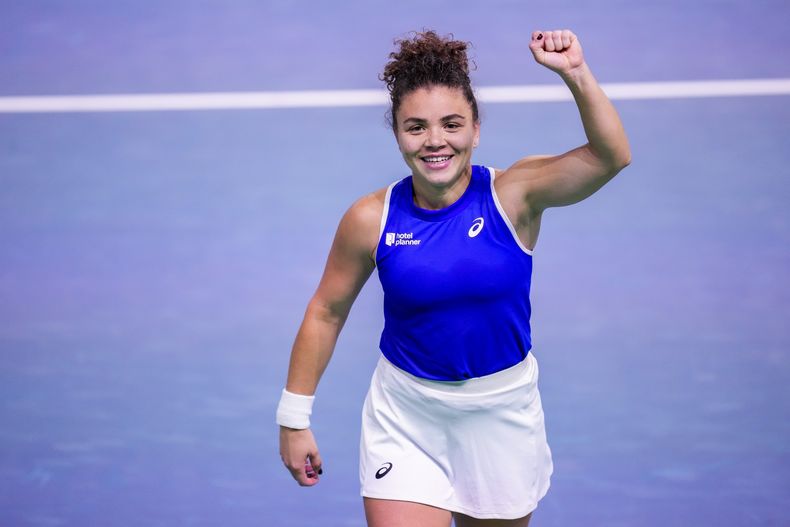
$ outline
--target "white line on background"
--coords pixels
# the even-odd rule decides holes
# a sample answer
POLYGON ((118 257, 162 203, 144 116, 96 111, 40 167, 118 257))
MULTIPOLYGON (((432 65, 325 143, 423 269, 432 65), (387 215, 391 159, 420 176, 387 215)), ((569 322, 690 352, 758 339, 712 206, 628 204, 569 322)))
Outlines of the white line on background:
MULTIPOLYGON (((0 97, 0 113, 114 112, 250 109, 325 108, 342 107, 383 106, 389 102, 384 90, 323 90, 314 91, 227 92, 195 93, 65 95, 57 96, 14 96, 0 97)), ((611 99, 660 99, 781 95, 790 95, 790 78, 772 79, 680 81, 601 84, 611 99)), ((571 94, 564 85, 523 85, 519 86, 492 86, 478 88, 477 93, 482 103, 518 103, 563 101, 571 99, 571 94)))

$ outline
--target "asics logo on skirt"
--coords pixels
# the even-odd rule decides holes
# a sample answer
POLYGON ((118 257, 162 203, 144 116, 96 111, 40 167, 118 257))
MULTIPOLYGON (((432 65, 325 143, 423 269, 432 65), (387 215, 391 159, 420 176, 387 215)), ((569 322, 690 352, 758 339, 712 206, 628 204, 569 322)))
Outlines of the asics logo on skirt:
POLYGON ((389 473, 389 472, 392 468, 392 463, 388 462, 383 464, 381 468, 375 473, 375 477, 376 479, 380 479, 389 473))

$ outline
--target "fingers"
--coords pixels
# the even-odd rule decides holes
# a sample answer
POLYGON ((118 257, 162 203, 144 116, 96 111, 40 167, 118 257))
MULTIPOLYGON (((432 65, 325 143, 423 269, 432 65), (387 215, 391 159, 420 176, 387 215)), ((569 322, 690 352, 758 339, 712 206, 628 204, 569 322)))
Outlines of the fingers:
POLYGON ((545 37, 545 49, 550 52, 555 51, 562 51, 562 41, 560 32, 556 31, 548 31, 545 37))
POLYGON ((319 476, 324 470, 316 468, 308 459, 304 459, 300 462, 296 460, 288 461, 284 460, 284 463, 294 479, 295 479, 300 486, 313 486, 319 482, 319 476))
POLYGON ((543 31, 536 31, 532 33, 530 47, 534 53, 538 50, 542 50, 548 52, 561 52, 571 47, 576 37, 571 31, 567 30, 543 31))
POLYGON ((573 36, 574 36, 572 32, 568 30, 563 30, 561 33, 561 42, 564 50, 570 47, 573 41, 573 36))
POLYGON ((541 31, 536 31, 532 33, 532 38, 529 47, 535 59, 539 63, 543 63, 544 48, 543 35, 541 31))
POLYGON ((322 460, 319 452, 316 450, 315 452, 310 454, 310 463, 316 474, 321 475, 323 474, 322 460))

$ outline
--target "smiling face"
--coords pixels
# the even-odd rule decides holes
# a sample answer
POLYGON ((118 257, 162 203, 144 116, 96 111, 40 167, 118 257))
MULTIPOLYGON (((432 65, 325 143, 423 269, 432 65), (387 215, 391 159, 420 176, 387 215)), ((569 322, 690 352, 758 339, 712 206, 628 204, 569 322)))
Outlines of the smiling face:
POLYGON ((444 86, 432 86, 417 89, 403 97, 396 116, 396 138, 403 158, 412 171, 415 189, 424 191, 431 195, 456 194, 458 198, 468 183, 471 172, 471 155, 479 140, 479 123, 474 120, 471 106, 460 89, 444 86))

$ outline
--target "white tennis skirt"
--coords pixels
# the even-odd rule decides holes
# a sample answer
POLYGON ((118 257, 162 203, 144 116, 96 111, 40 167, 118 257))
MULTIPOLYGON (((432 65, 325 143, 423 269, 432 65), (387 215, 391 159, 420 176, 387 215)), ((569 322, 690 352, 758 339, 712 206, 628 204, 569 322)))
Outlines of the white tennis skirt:
POLYGON ((550 448, 547 443, 541 401, 537 386, 539 366, 530 352, 524 361, 508 369, 486 376, 458 382, 437 382, 416 377, 398 368, 383 357, 378 361, 363 408, 360 448, 360 471, 361 495, 365 497, 421 503, 479 518, 515 519, 529 514, 548 490, 553 467, 550 448))

